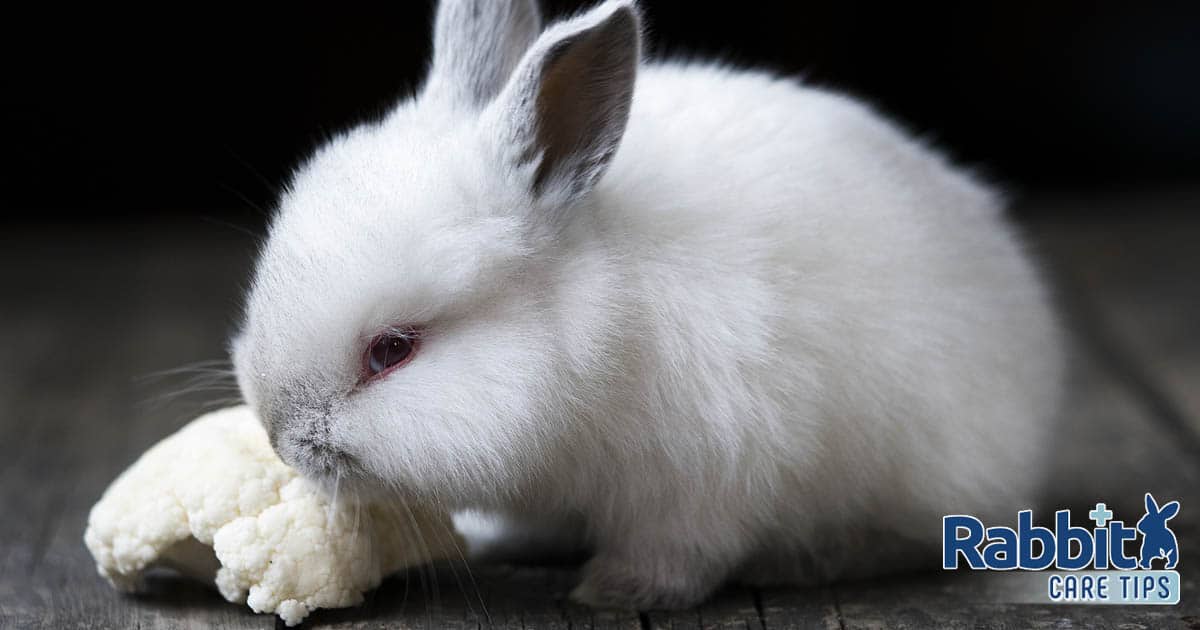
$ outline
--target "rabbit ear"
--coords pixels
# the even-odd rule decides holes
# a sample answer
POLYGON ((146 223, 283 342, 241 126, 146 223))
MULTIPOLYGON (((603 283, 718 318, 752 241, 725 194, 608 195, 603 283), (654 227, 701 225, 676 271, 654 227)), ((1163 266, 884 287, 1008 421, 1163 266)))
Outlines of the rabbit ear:
POLYGON ((1159 513, 1163 518, 1161 519, 1164 521, 1174 517, 1178 512, 1180 508, 1180 504, 1179 501, 1171 501, 1162 507, 1159 513))
POLYGON ((1158 513, 1158 507, 1156 502, 1154 498, 1148 491, 1145 495, 1145 504, 1146 514, 1154 515, 1158 513))
POLYGON ((544 33, 522 59, 506 88, 485 113, 484 124, 492 126, 500 139, 502 158, 508 160, 523 175, 535 196, 556 195, 555 201, 567 202, 589 191, 604 171, 619 145, 628 119, 640 51, 640 19, 632 0, 611 0, 580 16, 553 26, 544 33))
POLYGON ((434 61, 426 86, 425 94, 445 98, 453 105, 481 109, 497 95, 541 28, 541 18, 535 0, 440 0, 434 27, 434 61))

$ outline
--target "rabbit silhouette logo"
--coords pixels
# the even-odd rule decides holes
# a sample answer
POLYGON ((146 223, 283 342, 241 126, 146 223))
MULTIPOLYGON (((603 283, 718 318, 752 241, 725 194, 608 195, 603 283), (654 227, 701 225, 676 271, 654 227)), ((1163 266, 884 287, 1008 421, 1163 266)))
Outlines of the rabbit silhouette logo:
POLYGON ((1145 497, 1146 514, 1136 523, 1136 528, 1143 536, 1141 543, 1139 565, 1142 569, 1152 569, 1154 561, 1160 558, 1166 560, 1163 568, 1170 569, 1174 568, 1178 561, 1178 544, 1174 532, 1167 526, 1167 522, 1178 514, 1180 507, 1179 501, 1171 501, 1160 508, 1152 494, 1146 492, 1145 497))

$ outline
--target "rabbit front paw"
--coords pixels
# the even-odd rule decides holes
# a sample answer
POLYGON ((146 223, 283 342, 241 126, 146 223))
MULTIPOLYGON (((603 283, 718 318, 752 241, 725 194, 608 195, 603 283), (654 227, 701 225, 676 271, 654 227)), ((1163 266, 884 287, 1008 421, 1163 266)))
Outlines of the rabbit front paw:
POLYGON ((570 597, 573 601, 597 608, 635 610, 688 608, 699 603, 707 597, 723 579, 724 575, 694 558, 681 558, 645 556, 631 558, 627 554, 613 555, 600 554, 591 559, 584 567, 581 583, 571 592, 570 597))

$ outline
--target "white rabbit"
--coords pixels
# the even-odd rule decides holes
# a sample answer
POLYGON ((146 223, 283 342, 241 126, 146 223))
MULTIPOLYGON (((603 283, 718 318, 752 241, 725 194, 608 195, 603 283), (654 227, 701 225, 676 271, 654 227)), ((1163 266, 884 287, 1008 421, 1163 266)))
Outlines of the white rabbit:
POLYGON ((385 117, 336 136, 296 172, 269 230, 232 351, 242 391, 264 420, 278 454, 307 475, 362 489, 388 488, 458 509, 493 511, 578 536, 593 554, 572 597, 588 604, 625 607, 680 607, 697 603, 726 579, 812 581, 939 562, 941 515, 954 512, 1001 520, 1034 500, 1060 387, 1060 338, 1046 290, 1003 216, 997 195, 853 100, 788 79, 702 64, 641 63, 639 10, 632 0, 612 0, 542 31, 534 0, 443 0, 436 19, 434 61, 424 89, 385 117))

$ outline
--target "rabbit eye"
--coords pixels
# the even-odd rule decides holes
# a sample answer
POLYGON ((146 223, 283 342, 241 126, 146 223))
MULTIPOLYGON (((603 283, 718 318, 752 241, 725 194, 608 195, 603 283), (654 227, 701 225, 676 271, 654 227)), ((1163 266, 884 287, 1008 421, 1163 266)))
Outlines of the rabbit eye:
POLYGON ((364 380, 376 377, 403 365, 411 359, 415 352, 418 342, 417 332, 414 328, 387 332, 375 338, 368 347, 365 359, 365 371, 364 380))

